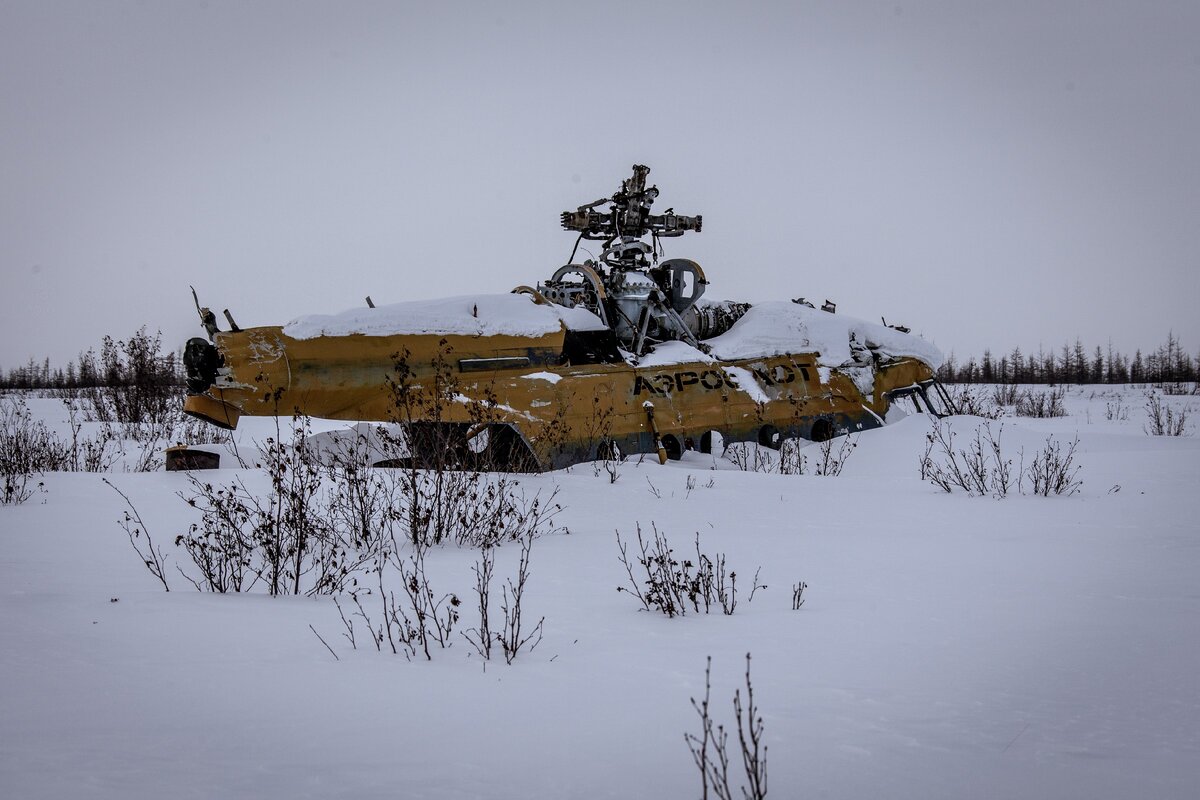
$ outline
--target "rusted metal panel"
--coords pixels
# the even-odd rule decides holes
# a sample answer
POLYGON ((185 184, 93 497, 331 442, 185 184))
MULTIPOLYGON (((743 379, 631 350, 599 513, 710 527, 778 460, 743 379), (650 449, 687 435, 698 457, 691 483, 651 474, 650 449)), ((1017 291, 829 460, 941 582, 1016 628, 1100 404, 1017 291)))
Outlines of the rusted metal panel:
POLYGON ((876 427, 887 411, 886 392, 933 377, 929 366, 910 358, 878 368, 871 397, 864 397, 853 381, 839 371, 818 369, 815 353, 724 362, 706 361, 640 368, 625 363, 559 366, 563 334, 552 334, 533 340, 522 337, 473 337, 428 335, 319 337, 305 340, 290 339, 277 327, 218 334, 217 343, 227 364, 209 393, 188 397, 187 411, 232 428, 240 415, 289 414, 294 411, 329 419, 388 421, 397 417, 388 380, 394 380, 397 359, 405 360, 415 391, 427 393, 420 406, 434 402, 420 381, 434 378, 434 364, 489 363, 494 369, 454 371, 453 401, 446 402, 439 416, 446 423, 476 422, 478 403, 490 408, 489 414, 519 432, 543 467, 558 466, 591 457, 602 438, 620 442, 625 453, 638 448, 650 431, 644 404, 652 401, 659 433, 695 447, 706 432, 719 431, 726 441, 759 441, 766 426, 782 435, 810 436, 816 420, 826 420, 835 434, 876 427))

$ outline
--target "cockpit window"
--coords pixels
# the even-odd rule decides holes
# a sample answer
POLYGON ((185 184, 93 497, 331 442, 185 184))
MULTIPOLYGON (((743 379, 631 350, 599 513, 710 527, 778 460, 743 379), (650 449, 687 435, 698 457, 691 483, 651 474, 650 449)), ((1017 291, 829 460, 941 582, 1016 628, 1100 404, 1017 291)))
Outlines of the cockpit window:
POLYGON ((935 381, 928 381, 924 383, 893 391, 889 396, 892 405, 898 407, 908 413, 932 414, 939 417, 951 415, 955 412, 949 397, 942 386, 935 381))
POLYGON ((945 389, 935 379, 921 384, 922 394, 932 412, 940 417, 956 414, 952 401, 945 389))

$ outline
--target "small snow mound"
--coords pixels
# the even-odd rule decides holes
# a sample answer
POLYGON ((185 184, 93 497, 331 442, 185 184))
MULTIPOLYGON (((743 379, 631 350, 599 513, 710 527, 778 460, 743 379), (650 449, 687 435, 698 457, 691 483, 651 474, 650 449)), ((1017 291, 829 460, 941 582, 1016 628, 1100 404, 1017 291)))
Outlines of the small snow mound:
POLYGON ((568 308, 553 304, 539 304, 526 294, 502 294, 498 295, 469 295, 432 300, 412 301, 371 308, 358 308, 331 315, 306 315, 293 320, 283 327, 283 333, 294 339, 308 339, 324 336, 366 335, 371 336, 412 335, 417 334, 542 336, 562 330, 563 326, 572 330, 601 330, 605 327, 599 318, 583 308, 568 308))
POLYGON ((742 367, 726 366, 723 370, 734 379, 738 387, 749 396, 754 402, 764 404, 770 401, 769 397, 763 390, 754 374, 749 370, 742 367))
POLYGON ((791 353, 815 352, 819 354, 819 364, 840 367, 854 362, 851 340, 878 353, 886 360, 908 357, 920 359, 935 369, 942 364, 943 356, 936 347, 917 336, 842 315, 832 314, 787 301, 757 303, 725 333, 706 342, 717 357, 728 360, 775 356, 791 353))
POLYGON ((639 367, 663 366, 697 362, 710 363, 714 361, 712 357, 682 341, 672 340, 659 343, 655 345, 653 351, 640 358, 638 362, 639 367))
POLYGON ((558 383, 563 377, 555 373, 542 371, 528 374, 520 376, 521 378, 533 380, 542 380, 554 384, 558 383))

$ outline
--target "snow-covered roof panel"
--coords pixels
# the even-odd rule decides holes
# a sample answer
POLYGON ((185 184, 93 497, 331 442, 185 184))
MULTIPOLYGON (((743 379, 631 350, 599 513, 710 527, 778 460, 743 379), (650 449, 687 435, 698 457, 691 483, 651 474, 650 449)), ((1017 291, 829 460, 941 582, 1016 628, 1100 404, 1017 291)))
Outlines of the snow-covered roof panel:
POLYGON ((497 294, 493 295, 469 295, 431 300, 412 301, 371 308, 358 308, 331 315, 308 315, 296 318, 284 326, 283 334, 295 339, 308 339, 324 336, 368 335, 375 336, 432 334, 457 335, 501 335, 537 337, 560 331, 564 325, 571 330, 602 330, 605 326, 595 315, 582 308, 567 308, 553 304, 538 304, 528 294, 497 294))
POLYGON ((688 344, 682 341, 667 341, 656 344, 651 352, 642 357, 638 361, 638 366, 643 367, 666 366, 678 364, 704 362, 713 362, 713 358, 688 344))
POLYGON ((833 367, 852 363, 851 336, 859 343, 876 351, 886 360, 895 358, 914 357, 936 369, 944 358, 937 348, 920 337, 890 328, 849 317, 816 310, 800 304, 784 301, 773 301, 756 304, 724 334, 706 341, 715 356, 724 359, 740 359, 809 352, 819 353, 819 363, 833 367))

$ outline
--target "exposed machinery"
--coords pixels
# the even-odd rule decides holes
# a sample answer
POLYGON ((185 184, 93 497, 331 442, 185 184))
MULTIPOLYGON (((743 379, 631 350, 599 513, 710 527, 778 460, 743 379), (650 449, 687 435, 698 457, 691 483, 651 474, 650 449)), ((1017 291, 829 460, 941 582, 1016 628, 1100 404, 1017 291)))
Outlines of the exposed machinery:
POLYGON ((567 306, 581 306, 593 312, 616 333, 618 341, 636 357, 656 342, 678 338, 700 348, 699 340, 719 332, 705 326, 706 319, 695 308, 708 283, 698 263, 687 259, 672 259, 659 263, 660 237, 677 237, 689 231, 701 231, 703 217, 676 215, 671 208, 663 215, 651 215, 650 208, 659 193, 656 186, 645 187, 649 168, 635 164, 632 175, 611 198, 603 198, 561 215, 563 229, 580 232, 570 262, 574 260, 580 239, 604 241, 599 262, 568 263, 537 289, 549 300, 567 306), (595 210, 608 202, 608 212, 595 210), (642 240, 646 236, 652 237, 650 244, 642 240))
POLYGON ((536 287, 520 286, 510 295, 475 296, 367 307, 336 315, 301 317, 284 326, 239 329, 226 311, 231 330, 220 331, 213 312, 196 304, 209 339, 190 339, 185 352, 189 394, 184 410, 219 426, 234 428, 240 416, 299 412, 324 418, 401 423, 418 463, 446 457, 517 469, 547 469, 617 453, 649 452, 676 459, 687 449, 710 450, 719 442, 753 441, 775 448, 787 435, 819 439, 882 425, 896 400, 934 414, 952 413, 951 401, 932 376, 941 358, 936 349, 898 326, 882 326, 838 316, 829 300, 818 310, 805 300, 752 304, 703 300, 708 281, 699 263, 683 258, 663 259, 662 239, 702 230, 702 217, 651 211, 659 189, 645 184, 649 169, 637 164, 616 193, 560 215, 563 228, 579 234, 569 261, 536 287), (603 241, 600 258, 574 262, 581 240, 603 241))

